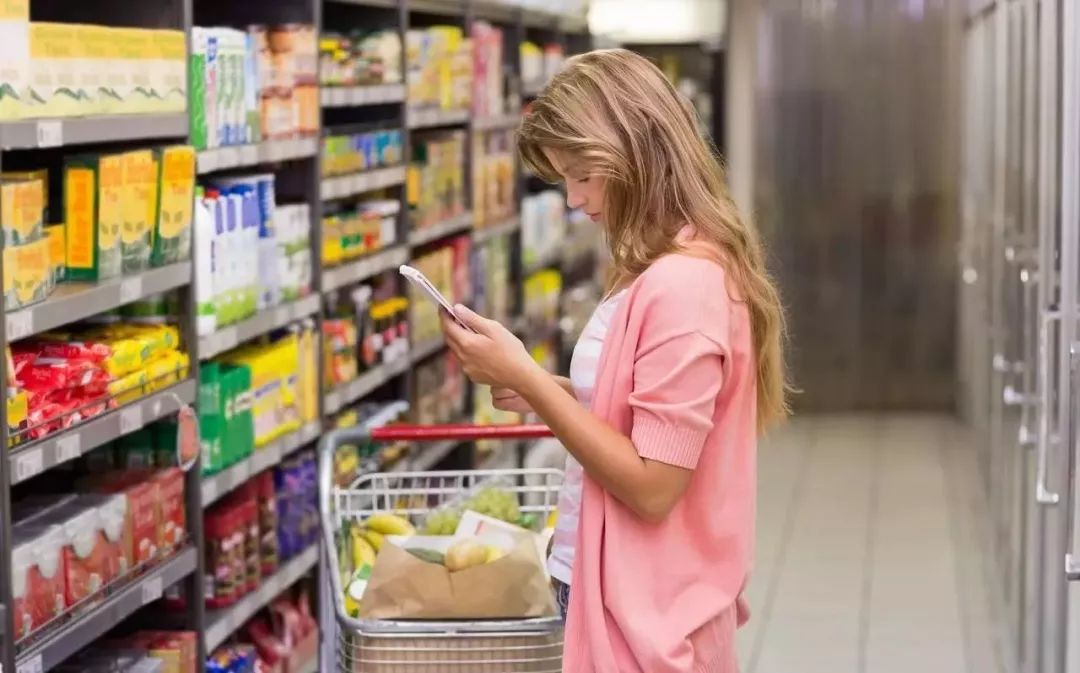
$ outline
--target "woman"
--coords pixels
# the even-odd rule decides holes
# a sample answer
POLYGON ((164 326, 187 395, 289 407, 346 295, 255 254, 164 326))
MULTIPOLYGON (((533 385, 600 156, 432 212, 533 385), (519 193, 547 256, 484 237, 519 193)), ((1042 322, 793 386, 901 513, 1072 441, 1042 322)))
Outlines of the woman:
POLYGON ((782 345, 784 326, 778 295, 766 272, 756 232, 740 218, 725 189, 722 172, 701 133, 695 115, 654 65, 625 50, 604 50, 573 57, 534 103, 519 132, 519 148, 525 161, 546 179, 566 181, 568 206, 582 209, 602 226, 614 266, 608 293, 577 345, 569 381, 545 374, 510 331, 460 306, 456 310, 472 332, 443 317, 449 345, 472 381, 493 386, 501 407, 537 413, 571 453, 566 486, 560 501, 560 520, 580 506, 576 535, 559 535, 551 564, 557 580, 572 566, 564 655, 564 671, 614 673, 735 672, 734 630, 745 617, 740 598, 752 556, 757 434, 787 415, 782 345))

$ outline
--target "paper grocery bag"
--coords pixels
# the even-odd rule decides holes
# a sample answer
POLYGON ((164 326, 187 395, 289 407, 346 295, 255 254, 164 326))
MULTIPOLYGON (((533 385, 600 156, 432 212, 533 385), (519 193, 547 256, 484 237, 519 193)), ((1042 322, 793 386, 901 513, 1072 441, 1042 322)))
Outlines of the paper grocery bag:
POLYGON ((397 619, 512 619, 555 616, 556 608, 550 587, 533 542, 522 539, 504 556, 496 561, 452 573, 441 565, 422 561, 407 551, 389 542, 385 543, 377 557, 359 608, 360 618, 397 619))

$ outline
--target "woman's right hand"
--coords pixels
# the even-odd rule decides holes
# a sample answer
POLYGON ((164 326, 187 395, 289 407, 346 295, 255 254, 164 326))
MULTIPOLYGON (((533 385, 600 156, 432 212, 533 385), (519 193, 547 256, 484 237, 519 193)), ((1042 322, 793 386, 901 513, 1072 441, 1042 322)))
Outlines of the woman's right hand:
POLYGON ((522 414, 529 414, 533 411, 529 404, 519 395, 514 391, 508 388, 502 387, 492 387, 492 392, 493 404, 496 409, 504 411, 522 414))

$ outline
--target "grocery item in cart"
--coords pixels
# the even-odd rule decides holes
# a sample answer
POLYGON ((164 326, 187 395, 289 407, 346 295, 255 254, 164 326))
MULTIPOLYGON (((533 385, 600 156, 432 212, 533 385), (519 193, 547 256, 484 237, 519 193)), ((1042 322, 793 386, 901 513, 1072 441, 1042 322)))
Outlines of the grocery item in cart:
POLYGON ((396 538, 382 547, 359 605, 359 617, 374 619, 515 619, 553 616, 556 609, 546 573, 534 543, 526 537, 488 536, 469 538, 416 536, 406 539, 396 538), (444 564, 428 562, 411 553, 411 549, 423 549, 443 553, 444 564), (492 546, 503 553, 491 553, 492 546))

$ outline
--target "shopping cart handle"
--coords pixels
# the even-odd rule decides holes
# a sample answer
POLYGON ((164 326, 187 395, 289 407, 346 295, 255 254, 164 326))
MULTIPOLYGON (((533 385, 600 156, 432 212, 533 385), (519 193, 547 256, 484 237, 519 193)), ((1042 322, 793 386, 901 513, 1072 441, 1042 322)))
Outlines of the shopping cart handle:
POLYGON ((540 424, 522 425, 495 425, 450 424, 446 425, 394 425, 371 428, 370 435, 372 440, 382 442, 405 441, 436 441, 451 440, 470 441, 493 440, 531 439, 553 437, 552 433, 548 427, 540 424))

